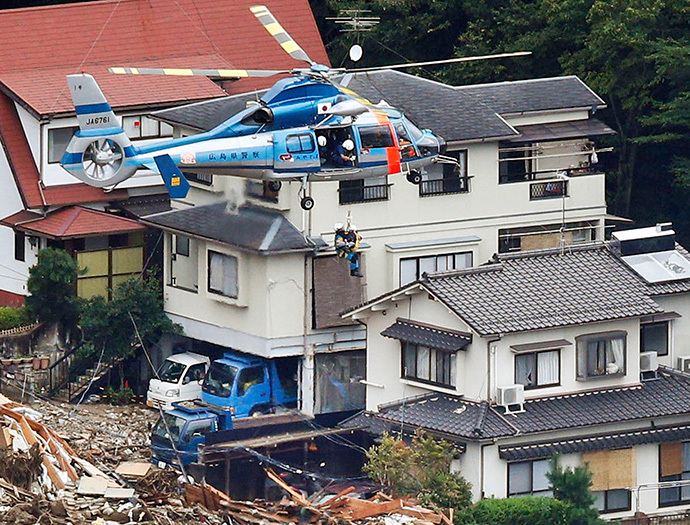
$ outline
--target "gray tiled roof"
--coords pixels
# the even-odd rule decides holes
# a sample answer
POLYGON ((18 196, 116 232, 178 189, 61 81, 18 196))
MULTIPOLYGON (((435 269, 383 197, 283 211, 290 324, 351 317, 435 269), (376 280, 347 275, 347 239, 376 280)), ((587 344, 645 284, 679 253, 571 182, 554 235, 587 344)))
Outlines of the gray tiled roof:
POLYGON ((517 136, 517 132, 496 114, 495 109, 482 103, 472 96, 446 85, 392 70, 347 75, 342 81, 351 89, 377 105, 383 98, 390 105, 402 110, 418 127, 431 129, 447 141, 458 141, 497 137, 517 136))
POLYGON ((430 275, 421 280, 422 285, 480 334, 485 335, 541 329, 661 313, 661 307, 650 298, 647 286, 601 243, 586 247, 538 252, 526 252, 513 256, 501 256, 498 263, 472 269, 430 275))
POLYGON ((403 426, 409 429, 421 428, 435 434, 444 434, 450 438, 473 439, 497 437, 515 434, 517 430, 507 422, 502 415, 491 409, 487 402, 475 402, 445 394, 427 394, 382 407, 379 413, 365 413, 348 421, 347 426, 368 426, 371 432, 382 429, 389 430, 403 426))
POLYGON ((395 323, 384 330, 381 334, 388 337, 437 349, 453 352, 463 349, 471 343, 472 339, 471 334, 447 329, 417 322, 405 319, 398 318, 395 323))
POLYGON ((594 106, 601 107, 605 105, 604 101, 593 92, 577 76, 567 76, 554 78, 528 80, 464 86, 456 87, 457 90, 471 95, 497 112, 502 115, 526 112, 573 108, 588 108, 594 106))
POLYGON ((609 432, 601 434, 578 437, 569 437, 565 439, 515 445, 507 445, 499 446, 499 456, 509 461, 521 461, 548 458, 556 454, 564 454, 600 450, 623 448, 628 448, 639 444, 684 441, 690 438, 690 425, 675 425, 663 427, 649 427, 639 430, 614 433, 609 432))
POLYGON ((150 216, 141 222, 165 229, 215 241, 242 249, 265 254, 295 251, 310 251, 314 249, 314 243, 306 239, 300 231, 282 215, 278 212, 257 207, 243 206, 235 212, 227 212, 227 203, 221 202, 208 205, 194 207, 150 216))
POLYGON ((534 399, 524 402, 524 412, 504 415, 502 408, 490 406, 485 402, 479 403, 455 396, 433 393, 379 407, 379 413, 368 416, 390 423, 401 424, 414 428, 418 427, 460 438, 474 439, 510 436, 587 427, 606 424, 637 421, 647 421, 652 418, 686 415, 690 413, 690 376, 667 369, 660 369, 658 380, 643 381, 641 385, 606 389, 534 399))

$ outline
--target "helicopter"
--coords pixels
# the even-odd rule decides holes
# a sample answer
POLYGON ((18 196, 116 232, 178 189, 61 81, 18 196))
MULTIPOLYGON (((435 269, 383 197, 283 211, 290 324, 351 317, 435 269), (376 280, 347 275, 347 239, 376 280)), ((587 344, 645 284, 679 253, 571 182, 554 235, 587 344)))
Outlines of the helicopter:
MULTIPOLYGON (((209 131, 195 135, 138 146, 132 144, 94 78, 84 73, 67 76, 79 126, 60 162, 69 173, 86 184, 101 188, 112 188, 134 175, 139 169, 146 168, 161 174, 171 198, 185 198, 190 186, 183 172, 234 176, 267 181, 274 192, 286 181, 300 181, 300 205, 305 210, 313 209, 314 201, 308 194, 308 182, 363 179, 403 173, 412 184, 420 184, 425 167, 435 163, 456 163, 455 158, 443 156, 445 141, 430 130, 421 130, 399 110, 383 103, 375 105, 335 81, 333 76, 347 72, 366 71, 381 68, 365 68, 354 70, 334 69, 311 60, 307 54, 289 35, 265 6, 252 6, 251 12, 292 58, 307 63, 310 67, 287 70, 219 70, 114 67, 109 70, 116 74, 204 75, 214 79, 235 79, 249 76, 264 77, 279 74, 292 74, 275 83, 258 101, 209 131)), ((483 57, 470 57, 449 60, 460 61, 524 54, 528 51, 483 57)), ((436 61, 428 63, 400 64, 405 67, 448 62, 436 61)))

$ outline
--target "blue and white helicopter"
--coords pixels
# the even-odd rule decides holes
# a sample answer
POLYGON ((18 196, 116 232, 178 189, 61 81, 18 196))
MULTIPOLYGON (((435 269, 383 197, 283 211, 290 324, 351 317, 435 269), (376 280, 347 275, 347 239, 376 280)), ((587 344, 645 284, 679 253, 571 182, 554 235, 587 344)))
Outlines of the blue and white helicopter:
MULTIPOLYGON (((315 63, 288 34, 265 6, 253 6, 251 11, 289 55, 298 60, 308 63, 310 67, 283 71, 263 70, 213 70, 115 67, 109 70, 117 74, 202 75, 217 79, 233 79, 251 76, 265 77, 277 74, 292 73, 292 77, 280 80, 262 96, 258 104, 245 109, 208 132, 136 147, 132 144, 93 77, 87 74, 68 75, 67 79, 75 106, 79 127, 61 160, 61 165, 82 182, 95 187, 112 188, 144 168, 160 173, 172 198, 184 198, 190 186, 182 172, 236 176, 267 181, 277 191, 283 181, 300 181, 301 208, 310 211, 315 201, 307 194, 308 182, 362 179, 403 172, 411 183, 419 184, 424 168, 435 162, 456 163, 455 159, 443 156, 445 141, 428 130, 420 130, 399 111, 389 106, 375 105, 335 82, 331 77, 346 71, 315 63)), ((449 60, 453 62, 526 54, 520 52, 449 60)), ((402 67, 444 63, 448 60, 398 65, 402 67)), ((381 68, 363 68, 349 71, 365 71, 381 68)))

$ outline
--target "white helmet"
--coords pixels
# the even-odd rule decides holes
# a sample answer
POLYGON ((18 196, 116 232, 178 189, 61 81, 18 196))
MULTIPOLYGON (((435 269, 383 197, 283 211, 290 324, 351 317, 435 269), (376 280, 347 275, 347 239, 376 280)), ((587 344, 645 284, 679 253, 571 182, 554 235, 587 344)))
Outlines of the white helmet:
POLYGON ((352 231, 357 231, 357 227, 353 224, 350 224, 349 228, 351 232, 352 231))
POLYGON ((322 147, 326 146, 328 141, 325 135, 319 135, 317 138, 318 145, 322 147))
POLYGON ((343 229, 343 223, 339 222, 334 224, 334 231, 337 231, 343 229))
POLYGON ((353 141, 351 139, 347 139, 343 141, 342 145, 345 150, 350 151, 354 150, 355 146, 353 141))

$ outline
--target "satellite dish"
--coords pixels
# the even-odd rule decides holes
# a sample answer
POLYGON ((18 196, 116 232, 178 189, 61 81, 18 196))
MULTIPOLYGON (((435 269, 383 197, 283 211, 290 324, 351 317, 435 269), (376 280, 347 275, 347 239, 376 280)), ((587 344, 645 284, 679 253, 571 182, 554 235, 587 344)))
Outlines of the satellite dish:
POLYGON ((359 61, 362 57, 363 53, 363 49, 359 44, 355 44, 350 48, 349 52, 349 56, 352 61, 355 62, 359 61))

